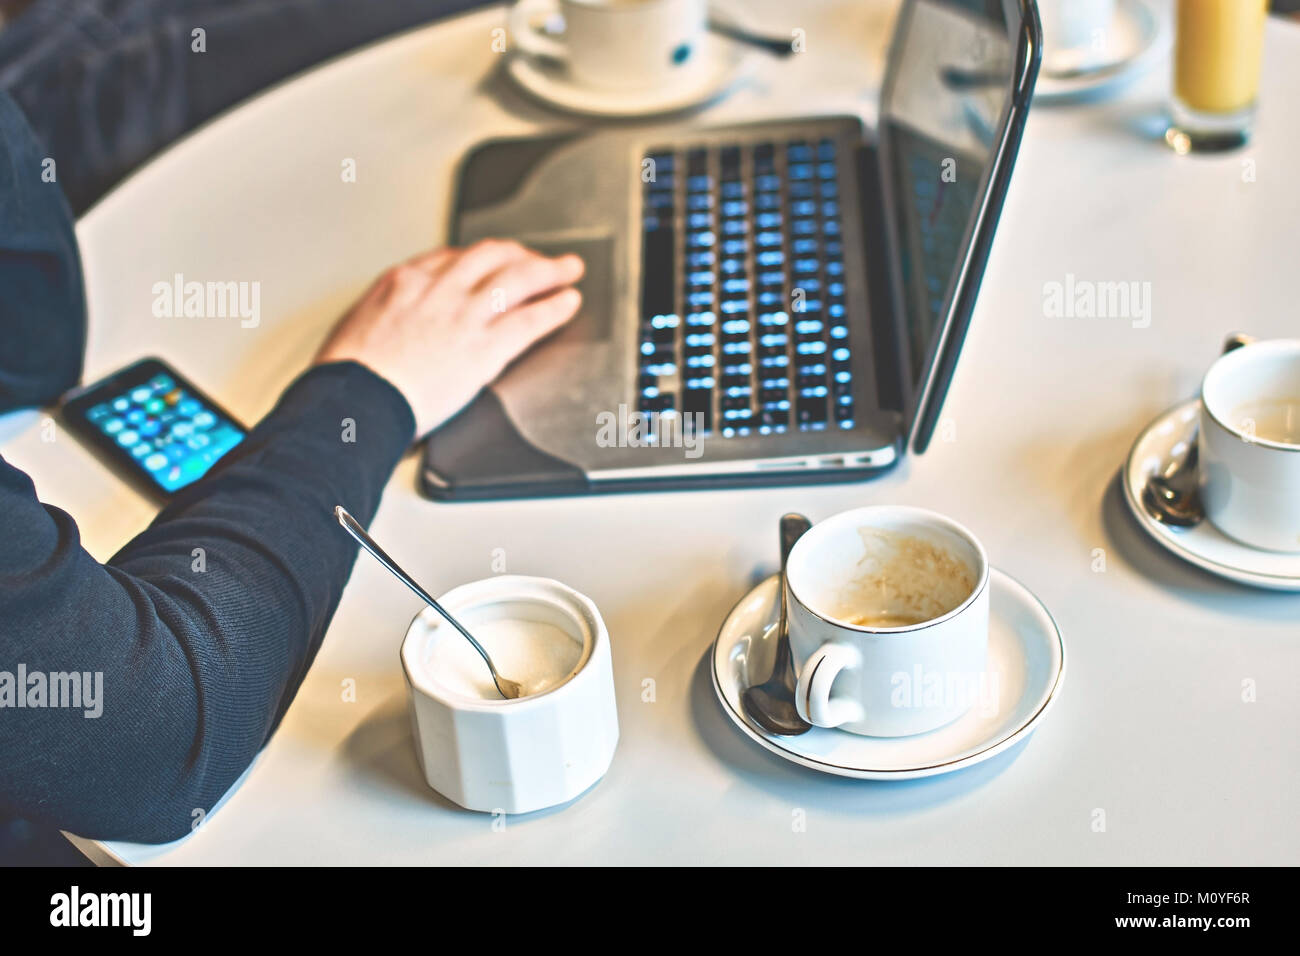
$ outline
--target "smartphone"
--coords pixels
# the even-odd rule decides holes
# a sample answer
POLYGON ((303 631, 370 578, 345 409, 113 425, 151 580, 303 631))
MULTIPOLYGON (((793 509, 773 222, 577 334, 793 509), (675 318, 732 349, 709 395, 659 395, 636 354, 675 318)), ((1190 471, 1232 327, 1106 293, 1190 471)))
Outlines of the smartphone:
POLYGON ((66 427, 89 446, 118 473, 152 497, 165 499, 203 477, 220 459, 244 439, 248 431, 228 412, 158 358, 145 358, 91 385, 75 390, 64 397, 59 410, 66 427))

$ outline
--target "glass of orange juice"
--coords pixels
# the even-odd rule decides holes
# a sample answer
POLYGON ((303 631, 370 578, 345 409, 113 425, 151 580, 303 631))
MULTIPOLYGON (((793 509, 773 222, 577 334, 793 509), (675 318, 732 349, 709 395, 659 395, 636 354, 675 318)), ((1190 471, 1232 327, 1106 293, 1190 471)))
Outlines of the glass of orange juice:
POLYGON ((1249 138, 1257 103, 1264 29, 1269 0, 1177 0, 1176 29, 1171 124, 1165 139, 1180 152, 1223 150, 1243 145, 1249 138))

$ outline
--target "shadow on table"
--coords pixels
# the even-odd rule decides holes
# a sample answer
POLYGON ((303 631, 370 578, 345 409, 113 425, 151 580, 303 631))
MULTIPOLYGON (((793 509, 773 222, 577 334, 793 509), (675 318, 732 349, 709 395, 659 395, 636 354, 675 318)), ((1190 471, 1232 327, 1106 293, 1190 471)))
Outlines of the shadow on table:
POLYGON ((405 697, 399 696, 388 701, 369 714, 345 740, 343 750, 346 758, 359 769, 364 779, 389 791, 392 796, 435 805, 445 809, 462 809, 427 785, 416 754, 412 727, 405 697))
MULTIPOLYGON (((1136 405, 1130 420, 1107 431, 1064 439, 1056 434, 1024 444, 1017 463, 1022 474, 1033 475, 1038 484, 1051 488, 1056 500, 1079 503, 1074 507, 1061 506, 1055 517, 1061 527, 1072 532, 1076 543, 1089 551, 1099 543, 1104 544, 1109 564, 1117 559, 1170 593, 1197 606, 1247 619, 1267 621, 1294 621, 1300 606, 1300 595, 1255 588, 1222 579, 1187 562, 1160 546, 1140 527, 1123 498, 1122 469, 1137 433, 1173 402, 1155 400, 1136 405), (1098 540, 1097 520, 1102 538, 1098 540)), ((1136 385, 1149 394, 1177 396, 1183 383, 1177 376, 1154 374, 1136 385)))
MULTIPOLYGON (((429 786, 419 765, 405 694, 386 702, 365 718, 346 739, 343 748, 346 757, 360 772, 361 778, 371 785, 383 788, 386 796, 419 803, 463 815, 484 815, 479 811, 466 810, 429 786)), ((510 826, 542 818, 562 811, 585 796, 585 791, 566 803, 525 814, 510 814, 510 826)))
POLYGON ((1227 611, 1235 616, 1264 621, 1294 621, 1300 608, 1300 595, 1256 588, 1222 579, 1171 554, 1150 538, 1130 512, 1124 498, 1121 470, 1107 485, 1101 501, 1103 530, 1109 546, 1139 573, 1171 593, 1194 604, 1221 612, 1227 611))
POLYGON ((693 721, 707 747, 746 784, 800 806, 814 804, 820 808, 863 814, 889 814, 929 808, 959 798, 992 780, 1016 760, 1033 735, 1000 754, 966 769, 914 780, 883 781, 854 779, 819 772, 787 761, 746 738, 724 714, 712 685, 710 670, 712 646, 701 659, 692 678, 691 705, 693 721))
POLYGON ((534 123, 547 124, 557 119, 565 119, 569 125, 582 123, 581 119, 548 106, 530 95, 511 79, 507 71, 506 58, 499 58, 497 66, 485 74, 478 86, 478 91, 491 99, 512 117, 534 123))
POLYGON ((1169 125, 1168 104, 1162 99, 1145 98, 1132 101, 1105 113, 1108 123, 1119 125, 1136 138, 1157 146, 1166 151, 1171 151, 1164 138, 1169 125))
POLYGON ((0 813, 0 868, 13 867, 51 866, 66 867, 88 867, 94 865, 81 853, 54 827, 35 824, 0 813))
POLYGON ((1132 138, 1172 155, 1165 136, 1170 124, 1169 107, 1166 98, 1149 96, 1125 97, 1125 91, 1140 81, 1147 72, 1139 71, 1128 78, 1098 85, 1089 90, 1080 90, 1064 100, 1042 104, 1052 110, 1073 111, 1080 124, 1097 128, 1098 133, 1110 134, 1117 129, 1132 138), (1101 105, 1100 109, 1088 109, 1094 105, 1101 105))

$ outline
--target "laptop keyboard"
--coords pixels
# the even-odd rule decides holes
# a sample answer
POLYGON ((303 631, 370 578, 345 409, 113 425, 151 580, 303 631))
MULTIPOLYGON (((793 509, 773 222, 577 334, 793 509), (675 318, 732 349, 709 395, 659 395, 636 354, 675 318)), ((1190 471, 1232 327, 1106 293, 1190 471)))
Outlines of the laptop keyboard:
POLYGON ((645 414, 701 414, 705 433, 728 437, 853 427, 853 388, 845 297, 841 207, 834 140, 799 140, 650 151, 643 159, 643 254, 640 341, 639 409, 645 414))

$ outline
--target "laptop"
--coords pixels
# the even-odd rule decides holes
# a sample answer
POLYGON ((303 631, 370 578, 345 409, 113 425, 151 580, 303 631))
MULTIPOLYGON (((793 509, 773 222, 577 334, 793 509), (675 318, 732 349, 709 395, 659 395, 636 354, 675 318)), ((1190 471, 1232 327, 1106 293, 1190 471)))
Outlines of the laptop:
POLYGON ((460 165, 451 232, 456 245, 491 236, 513 237, 548 254, 576 252, 586 261, 581 312, 570 324, 517 360, 501 377, 426 441, 420 489, 434 499, 470 499, 858 480, 879 474, 931 441, 970 318, 1017 152, 1040 60, 1041 33, 1034 0, 904 0, 895 26, 874 130, 855 116, 811 116, 720 128, 678 123, 599 125, 537 137, 489 141, 474 148, 460 165))

